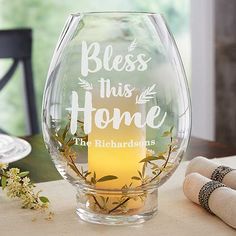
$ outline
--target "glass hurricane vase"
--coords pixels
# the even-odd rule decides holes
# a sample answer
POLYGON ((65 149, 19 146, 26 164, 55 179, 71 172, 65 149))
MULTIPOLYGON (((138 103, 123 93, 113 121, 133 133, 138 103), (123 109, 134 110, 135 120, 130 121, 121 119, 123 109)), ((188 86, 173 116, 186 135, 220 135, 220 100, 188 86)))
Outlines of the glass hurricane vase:
POLYGON ((173 38, 170 33, 161 15, 152 13, 115 12, 73 14, 69 17, 58 41, 49 70, 44 92, 42 116, 44 141, 60 174, 77 189, 77 214, 85 221, 103 224, 120 224, 139 223, 151 218, 156 213, 158 206, 157 197, 158 189, 173 173, 179 164, 186 150, 190 133, 191 119, 190 101, 187 83, 181 60, 173 38))

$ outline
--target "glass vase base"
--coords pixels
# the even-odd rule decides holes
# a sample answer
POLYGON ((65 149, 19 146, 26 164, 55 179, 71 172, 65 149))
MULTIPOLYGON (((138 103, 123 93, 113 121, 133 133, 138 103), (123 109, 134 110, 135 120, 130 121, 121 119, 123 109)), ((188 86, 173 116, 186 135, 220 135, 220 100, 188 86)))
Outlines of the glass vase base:
POLYGON ((142 214, 132 215, 124 216, 126 215, 121 216, 111 215, 98 214, 89 212, 79 208, 79 209, 76 210, 76 212, 80 219, 81 219, 86 222, 98 224, 107 225, 127 225, 140 224, 145 222, 149 220, 154 217, 157 213, 157 210, 155 208, 153 211, 146 213, 142 214))
POLYGON ((87 188, 81 185, 77 187, 77 207, 76 212, 79 217, 83 220, 87 222, 99 224, 110 225, 117 225, 138 224, 143 223, 148 220, 152 218, 157 212, 158 206, 158 188, 150 189, 143 189, 129 191, 125 193, 120 191, 98 190, 87 188))

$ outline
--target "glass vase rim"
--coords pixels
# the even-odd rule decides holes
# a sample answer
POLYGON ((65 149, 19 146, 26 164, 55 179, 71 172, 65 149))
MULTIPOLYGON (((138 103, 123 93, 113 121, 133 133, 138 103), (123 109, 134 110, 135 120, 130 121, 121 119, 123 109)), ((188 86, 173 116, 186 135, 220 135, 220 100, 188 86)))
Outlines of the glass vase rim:
POLYGON ((115 16, 111 14, 128 15, 133 15, 154 16, 158 16, 163 17, 161 13, 156 12, 140 11, 87 11, 89 12, 84 11, 86 12, 82 12, 72 13, 70 14, 71 16, 76 17, 84 15, 108 15, 115 16))

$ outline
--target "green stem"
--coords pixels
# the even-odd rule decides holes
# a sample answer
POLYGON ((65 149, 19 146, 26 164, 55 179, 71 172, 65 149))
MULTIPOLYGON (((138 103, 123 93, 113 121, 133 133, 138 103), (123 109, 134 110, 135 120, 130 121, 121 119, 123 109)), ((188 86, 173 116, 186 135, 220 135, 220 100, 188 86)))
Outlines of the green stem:
POLYGON ((79 120, 76 121, 79 123, 84 124, 84 122, 79 120))
MULTIPOLYGON (((153 177, 150 181, 149 183, 154 181, 159 175, 160 177, 160 175, 163 171, 167 165, 169 161, 170 155, 171 155, 172 145, 170 145, 168 151, 168 155, 166 160, 164 164, 158 174, 153 177)), ((172 143, 173 139, 172 135, 170 139, 171 142, 169 143, 172 143)), ((140 185, 143 186, 143 185, 144 184, 140 185)))
POLYGON ((2 177, 9 178, 8 176, 2 173, 0 173, 1 178, 2 177))
POLYGON ((69 157, 72 164, 77 172, 78 175, 85 180, 86 180, 86 179, 79 170, 75 164, 72 158, 73 157, 69 157))
POLYGON ((102 211, 104 209, 99 203, 94 195, 92 195, 93 198, 95 202, 102 211))
POLYGON ((121 207, 123 205, 131 199, 129 196, 128 198, 125 199, 127 200, 125 200, 119 204, 115 207, 111 209, 108 213, 109 214, 121 207))

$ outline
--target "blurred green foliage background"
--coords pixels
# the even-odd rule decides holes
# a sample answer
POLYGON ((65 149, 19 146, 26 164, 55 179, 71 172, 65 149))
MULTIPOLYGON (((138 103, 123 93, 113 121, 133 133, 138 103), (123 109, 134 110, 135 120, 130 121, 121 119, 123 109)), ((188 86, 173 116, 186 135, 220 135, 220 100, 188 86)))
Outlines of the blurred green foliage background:
MULTIPOLYGON (((171 30, 173 33, 180 51, 188 77, 190 74, 190 43, 189 20, 189 0, 131 0, 105 0, 101 1, 95 0, 82 0, 78 1, 72 0, 63 1, 53 0, 0 0, 0 29, 4 29, 25 27, 29 27, 33 29, 33 68, 37 102, 38 115, 40 116, 43 91, 48 69, 53 52, 55 46, 60 33, 67 18, 70 13, 94 11, 113 11, 117 10, 124 11, 144 11, 159 12, 163 14, 167 21, 171 30)), ((23 135, 27 134, 25 127, 25 121, 23 92, 21 80, 21 71, 18 70, 13 79, 0 94, 0 127, 12 134, 17 135, 23 135)), ((9 61, 5 62, 0 61, 0 79, 10 63, 9 61)))

